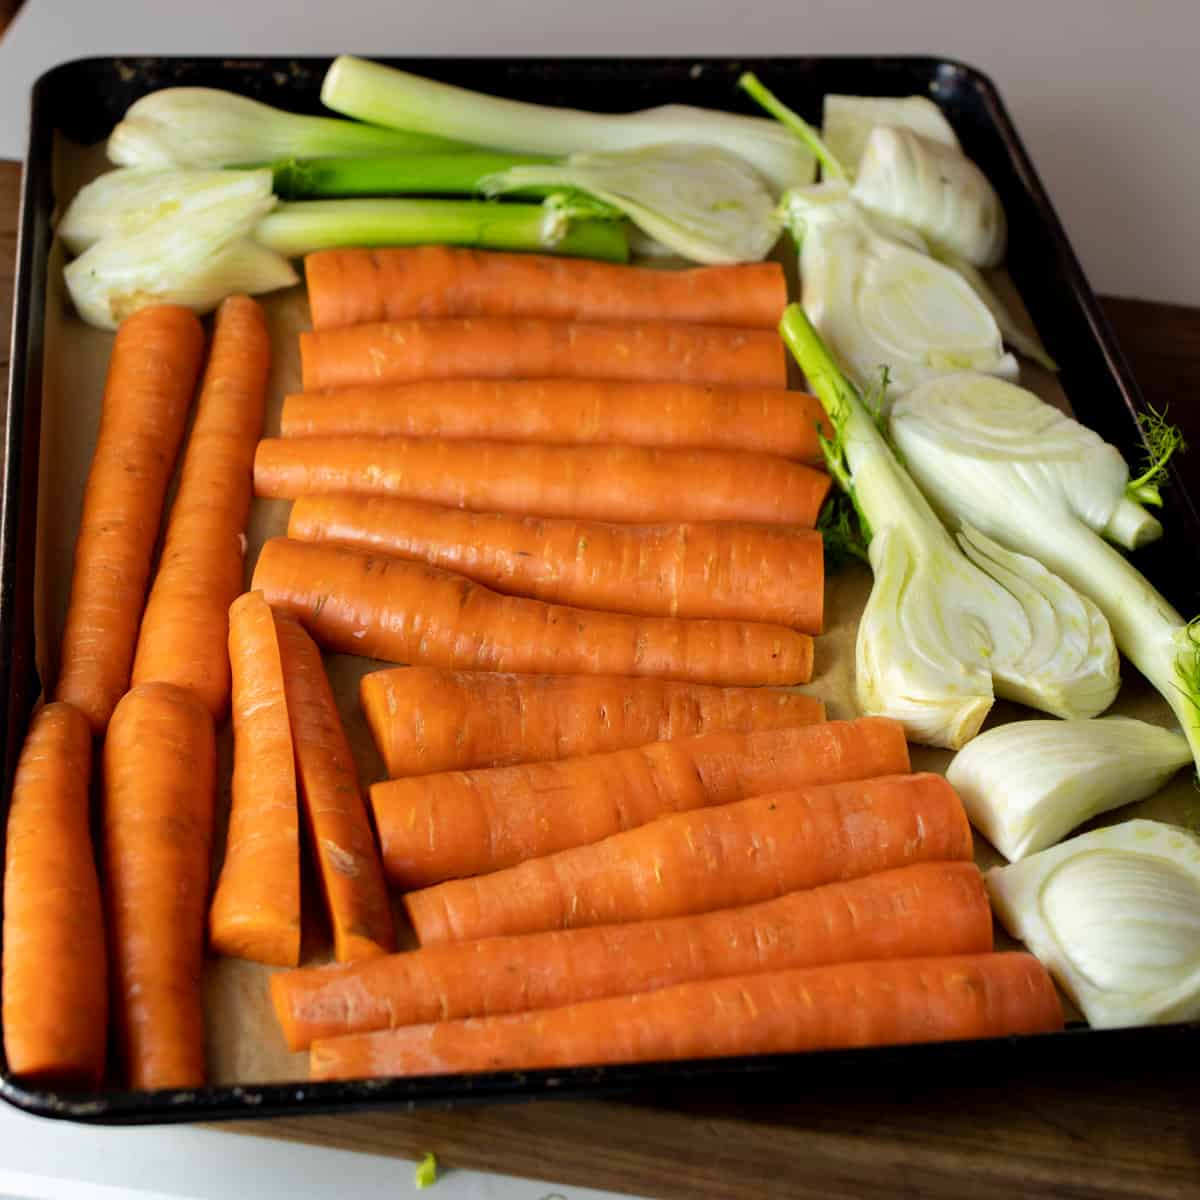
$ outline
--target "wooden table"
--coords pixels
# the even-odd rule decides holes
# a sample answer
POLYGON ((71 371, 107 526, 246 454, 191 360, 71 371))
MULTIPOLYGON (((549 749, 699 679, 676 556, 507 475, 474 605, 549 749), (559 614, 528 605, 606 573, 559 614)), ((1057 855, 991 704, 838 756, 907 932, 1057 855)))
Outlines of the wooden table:
MULTIPOLYGON (((1196 1056, 1191 1060, 1127 1071, 1120 1080, 1100 1061, 1069 1080, 1013 1078, 964 1085, 919 1079, 887 1080, 866 1088, 859 1081, 805 1096, 803 1078, 786 1101, 748 1093, 718 1099, 664 1097, 638 1102, 582 1101, 505 1105, 450 1111, 297 1118, 223 1126, 232 1131, 409 1158, 434 1150, 442 1164, 552 1179, 562 1185, 603 1187, 676 1200, 801 1196, 858 1200, 903 1196, 957 1200, 1017 1200, 1037 1196, 1085 1198, 1200 1197, 1200 1126, 1196 1056)), ((1172 417, 1185 419, 1200 446, 1200 405, 1192 400, 1200 367, 1200 311, 1114 298, 1104 304, 1150 403, 1184 400, 1172 408, 1172 417)), ((0 330, 9 326, 20 170, 15 163, 0 163, 0 330)), ((0 357, 0 394, 6 394, 8 340, 0 357)))

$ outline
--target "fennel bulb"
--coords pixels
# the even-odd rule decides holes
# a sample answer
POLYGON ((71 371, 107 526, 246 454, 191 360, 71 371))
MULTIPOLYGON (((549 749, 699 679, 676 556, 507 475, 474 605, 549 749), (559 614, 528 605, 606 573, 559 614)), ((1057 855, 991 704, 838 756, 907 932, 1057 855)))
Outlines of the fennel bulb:
POLYGON ((995 911, 1008 931, 1022 940, 1045 965, 1095 1029, 1190 1020, 1200 1016, 1200 838, 1183 829, 1154 821, 1134 820, 1079 836, 1014 864, 986 872, 985 882, 995 911))
POLYGON ((451 149, 457 145, 439 137, 399 132, 335 118, 289 113, 240 95, 218 89, 183 87, 157 90, 134 102, 110 135, 106 151, 111 162, 123 166, 160 167, 174 166, 217 167, 264 163, 290 157, 373 155, 451 149))
POLYGON ((964 374, 926 384, 901 399, 891 412, 890 431, 920 489, 950 522, 979 529, 1011 548, 1029 554, 1094 601, 1107 618, 1119 648, 1170 704, 1200 765, 1200 627, 1186 621, 1105 538, 1131 549, 1161 535, 1161 526, 1129 493, 1128 469, 1117 451, 1089 430, 1023 389, 983 376, 964 374))
POLYGON ((1004 256, 1007 233, 1005 214, 995 191, 980 169, 957 149, 927 139, 907 128, 880 125, 868 136, 851 192, 855 200, 870 212, 883 214, 913 227, 935 246, 943 247, 977 267, 996 266, 1004 256))
POLYGON ((774 198, 759 175, 741 158, 713 146, 679 144, 649 146, 627 151, 573 155, 556 164, 514 166, 483 179, 480 186, 487 196, 529 188, 575 188, 623 212, 645 234, 676 253, 695 262, 714 264, 761 261, 771 249, 780 233, 774 198))
POLYGON ((956 755, 945 775, 962 799, 972 824, 1011 862, 1051 846, 1090 817, 1151 796, 1192 759, 1190 747, 1183 736, 1155 725, 1124 717, 1107 717, 1096 720, 1026 721, 1004 725, 982 733, 956 755))
POLYGON ((86 322, 113 330, 129 314, 152 303, 178 303, 203 313, 215 308, 225 296, 236 293, 254 294, 294 285, 299 277, 285 258, 250 239, 254 226, 274 203, 274 197, 239 196, 193 211, 183 211, 155 220, 138 232, 106 236, 65 267, 63 276, 74 305, 86 322))
POLYGON ((937 104, 925 96, 891 97, 866 97, 828 93, 824 98, 821 136, 829 151, 839 162, 848 176, 853 177, 856 173, 872 130, 881 125, 911 129, 924 138, 956 150, 960 149, 958 138, 937 104))
POLYGON ((339 56, 330 67, 323 84, 321 98, 329 109, 381 126, 514 151, 561 155, 635 149, 651 145, 694 144, 719 148, 748 162, 779 194, 789 187, 809 183, 815 178, 815 162, 809 150, 770 120, 681 105, 671 105, 617 115, 546 106, 504 99, 445 84, 351 56, 339 56))
POLYGON ((220 202, 244 200, 250 208, 258 204, 270 207, 273 188, 271 170, 198 170, 126 167, 106 172, 82 188, 73 199, 55 230, 70 252, 76 255, 107 236, 136 234, 152 222, 176 214, 193 214, 220 202))
POLYGON ((835 439, 823 443, 830 471, 849 495, 862 521, 875 582, 858 629, 856 648, 856 692, 861 711, 900 719, 911 741, 958 749, 977 733, 996 696, 1009 697, 1063 717, 1092 717, 1109 706, 1119 687, 1118 662, 1111 634, 1097 607, 1031 558, 1007 551, 978 532, 966 529, 955 542, 894 454, 861 396, 843 375, 799 305, 787 308, 779 329, 833 424, 835 439))
POLYGON ((803 308, 833 352, 860 388, 878 377, 880 367, 887 367, 890 396, 898 395, 930 378, 967 369, 1016 377, 1017 361, 1004 350, 1001 332, 989 308, 960 274, 914 246, 914 234, 898 234, 894 223, 882 228, 879 221, 863 212, 844 184, 828 184, 789 191, 782 202, 783 218, 799 245, 803 308))

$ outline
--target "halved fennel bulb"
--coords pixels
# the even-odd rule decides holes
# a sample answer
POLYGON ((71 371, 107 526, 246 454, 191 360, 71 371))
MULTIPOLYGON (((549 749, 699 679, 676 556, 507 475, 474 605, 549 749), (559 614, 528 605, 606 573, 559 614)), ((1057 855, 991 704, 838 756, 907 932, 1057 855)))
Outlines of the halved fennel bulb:
POLYGON ((958 138, 939 107, 929 98, 917 95, 905 97, 867 97, 839 94, 828 94, 824 97, 821 135, 827 147, 851 177, 855 174, 872 130, 881 125, 910 129, 927 139, 957 150, 959 146, 958 138))
POLYGON ((962 799, 972 823, 1008 860, 1015 862, 1054 844, 1085 821, 1098 814, 1152 795, 1193 758, 1186 739, 1178 733, 1128 717, 1107 717, 1096 720, 1024 721, 1000 726, 982 733, 956 755, 946 774, 962 799))
POLYGON ((951 268, 896 236, 894 224, 884 228, 860 209, 844 185, 826 184, 789 192, 783 202, 784 220, 799 242, 803 307, 827 344, 860 388, 877 379, 881 366, 888 369, 890 396, 898 395, 929 379, 969 369, 1009 377, 1017 376, 1017 361, 1005 351, 997 322, 967 281, 951 268))
POLYGON ((998 196, 981 170, 958 150, 930 140, 907 128, 880 125, 869 134, 850 194, 868 211, 883 214, 912 226, 933 244, 955 253, 976 267, 993 267, 1003 259, 1008 225, 998 196))
POLYGON ((1200 1016, 1200 838, 1181 828, 1152 821, 1134 820, 1079 836, 1014 864, 987 872, 985 879, 993 907, 1010 933, 1026 942, 1096 1029, 1190 1020, 1200 1016))

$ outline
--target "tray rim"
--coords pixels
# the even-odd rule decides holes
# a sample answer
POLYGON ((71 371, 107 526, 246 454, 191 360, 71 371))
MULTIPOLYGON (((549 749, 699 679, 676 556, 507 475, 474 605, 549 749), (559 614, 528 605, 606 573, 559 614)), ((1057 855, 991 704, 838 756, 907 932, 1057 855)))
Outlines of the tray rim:
MULTIPOLYGON (((111 1090, 79 1095, 27 1086, 12 1078, 0 1053, 0 1098, 23 1111, 48 1118, 103 1125, 174 1123, 441 1105, 641 1093, 695 1084, 783 1082, 796 1071, 811 1076, 856 1074, 885 1064, 958 1070, 963 1061, 1036 1065, 1038 1059, 1068 1058, 1176 1053, 1200 1031, 1200 1020, 1129 1029, 1095 1030, 1077 1025, 1059 1033, 960 1041, 716 1059, 695 1059, 597 1067, 340 1082, 227 1085, 153 1091, 111 1090)), ((62 76, 93 66, 120 63, 182 63, 226 69, 269 68, 290 63, 329 64, 333 56, 97 55, 68 59, 47 69, 33 84, 19 217, 8 399, 4 431, 7 450, 0 486, 0 697, 6 734, 0 750, 4 792, 0 799, 0 822, 5 817, 27 714, 13 703, 14 678, 33 661, 17 642, 18 579, 21 549, 29 545, 35 519, 41 405, 25 403, 40 384, 44 326, 43 304, 49 244, 49 157, 54 125, 39 102, 62 76), (21 490, 34 487, 32 502, 21 490)), ((1135 431, 1141 391, 1091 288, 1054 207, 993 80, 979 68, 957 59, 935 55, 796 55, 464 56, 374 56, 378 61, 402 63, 549 65, 560 71, 626 62, 651 71, 656 65, 715 64, 890 63, 926 68, 931 77, 950 71, 979 92, 1021 184, 1034 205, 1059 258, 1055 264, 1078 303, 1106 373, 1117 389, 1135 431)), ((1200 532, 1200 513, 1174 462, 1170 472, 1174 505, 1185 524, 1200 532)))

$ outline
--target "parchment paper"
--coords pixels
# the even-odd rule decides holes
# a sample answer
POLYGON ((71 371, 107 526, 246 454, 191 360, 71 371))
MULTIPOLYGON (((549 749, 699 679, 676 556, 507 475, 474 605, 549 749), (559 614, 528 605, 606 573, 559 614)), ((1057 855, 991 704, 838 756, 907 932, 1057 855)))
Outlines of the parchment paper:
MULTIPOLYGON (((37 660, 44 681, 54 680, 84 483, 94 445, 112 335, 85 325, 73 313, 61 279, 62 249, 54 244, 47 297, 36 582, 37 660)), ((206 965, 205 986, 208 1067, 212 1084, 234 1084, 307 1079, 307 1054, 288 1054, 270 1007, 267 982, 273 969, 239 960, 210 958, 206 965)), ((853 683, 854 641, 858 620, 871 586, 870 572, 851 566, 827 579, 826 632, 817 640, 813 683, 801 689, 823 697, 831 720, 857 716, 853 683)), ((271 330, 273 364, 265 436, 277 436, 283 395, 301 389, 297 333, 309 326, 308 306, 302 287, 261 298, 271 330)), ((357 685, 362 674, 386 664, 342 655, 324 656, 364 788, 385 775, 358 704, 357 685)), ((1184 771, 1156 797, 1093 821, 1093 826, 1137 816, 1194 825, 1200 815, 1200 796, 1184 771)), ((56 147, 54 170, 60 212, 80 186, 107 168, 102 147, 80 148, 62 140, 56 147)), ((1128 664, 1124 664, 1124 686, 1111 711, 1172 727, 1176 724, 1167 705, 1128 664)), ((329 961, 330 945, 311 862, 305 861, 303 963, 329 961)), ((248 585, 259 549, 267 538, 285 533, 289 503, 255 499, 250 520, 245 578, 248 585)), ((219 734, 219 782, 213 878, 219 868, 228 809, 231 741, 227 722, 219 734)), ((1054 376, 1022 360, 1022 383, 1069 412, 1069 405, 1054 376)), ((913 769, 944 772, 952 756, 948 751, 912 746, 913 769)), ((1038 715, 1011 703, 998 702, 984 727, 1038 715)), ((976 838, 978 863, 985 868, 1004 861, 981 837, 976 838)), ((397 930, 401 948, 415 944, 396 902, 397 930)), ((995 285, 1016 299, 1005 278, 996 278, 995 285)), ((789 253, 783 260, 794 282, 794 261, 789 253)))

